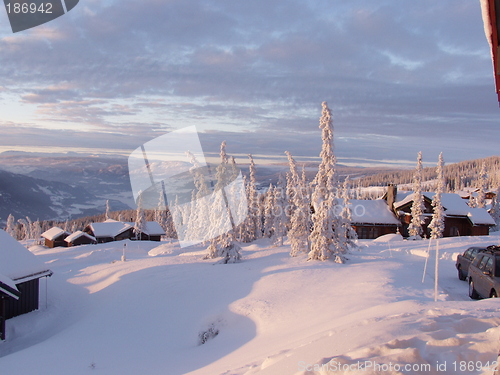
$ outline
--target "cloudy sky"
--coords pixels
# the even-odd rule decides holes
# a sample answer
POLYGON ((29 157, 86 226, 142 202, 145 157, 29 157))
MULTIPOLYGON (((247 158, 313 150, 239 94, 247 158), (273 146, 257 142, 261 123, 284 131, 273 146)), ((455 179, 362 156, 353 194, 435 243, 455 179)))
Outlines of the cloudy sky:
POLYGON ((300 160, 317 157, 321 143, 318 125, 322 101, 327 101, 334 116, 336 154, 341 163, 354 165, 387 164, 413 165, 418 151, 423 151, 425 162, 433 164, 442 150, 447 163, 498 154, 500 136, 499 109, 494 88, 491 59, 483 28, 479 0, 212 0, 81 0, 71 12, 45 25, 13 34, 5 11, 0 11, 0 150, 51 151, 59 150, 117 152, 126 155, 147 141, 181 127, 197 125, 206 152, 216 152, 221 141, 226 139, 229 153, 238 155, 255 154, 262 160, 273 160, 287 149, 300 160))

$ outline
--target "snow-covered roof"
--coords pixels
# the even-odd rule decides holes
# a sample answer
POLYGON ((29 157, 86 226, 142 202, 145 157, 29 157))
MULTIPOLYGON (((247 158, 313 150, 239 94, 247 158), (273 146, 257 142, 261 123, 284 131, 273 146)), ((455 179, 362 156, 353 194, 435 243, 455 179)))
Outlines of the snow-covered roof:
POLYGON ((64 237, 69 235, 69 233, 58 227, 54 227, 42 233, 42 237, 46 238, 48 240, 53 241, 62 235, 64 236, 64 237))
POLYGON ((13 280, 6 276, 2 274, 0 274, 0 292, 2 292, 7 295, 16 299, 16 300, 19 299, 20 293, 15 284, 13 280))
POLYGON ((480 208, 469 208, 469 211, 468 216, 471 221, 474 225, 496 225, 495 221, 494 220, 491 216, 486 209, 480 208))
MULTIPOLYGON (((146 222, 142 232, 147 235, 152 236, 165 235, 166 233, 165 232, 158 222, 154 221, 150 221, 146 222)), ((126 224, 128 224, 132 226, 133 227, 134 227, 136 223, 130 222, 126 224)))
POLYGON ((31 252, 3 230, 0 230, 0 274, 4 275, 12 280, 16 283, 27 281, 52 274, 46 265, 42 262, 31 252))
POLYGON ((90 226, 95 237, 98 238, 104 238, 108 237, 113 238, 130 229, 134 227, 130 225, 130 224, 109 219, 104 222, 100 223, 91 223, 90 226))
MULTIPOLYGON (((482 208, 472 208, 468 205, 466 200, 462 199, 459 194, 451 193, 443 193, 441 197, 441 203, 445 210, 445 215, 449 217, 452 216, 457 216, 468 217, 474 225, 496 225, 493 219, 486 209, 482 208)), ((398 192, 396 201, 393 205, 398 209, 406 204, 412 202, 413 198, 413 192, 398 192)), ((432 201, 435 194, 434 192, 423 192, 423 195, 428 199, 432 201)))
POLYGON ((79 238, 83 236, 88 238, 94 241, 96 241, 96 238, 92 236, 87 233, 81 231, 77 231, 65 238, 65 241, 69 243, 74 241, 79 238))
POLYGON ((372 200, 354 200, 350 200, 350 206, 352 213, 352 224, 384 224, 399 225, 400 223, 394 214, 389 208, 386 201, 382 199, 372 200))

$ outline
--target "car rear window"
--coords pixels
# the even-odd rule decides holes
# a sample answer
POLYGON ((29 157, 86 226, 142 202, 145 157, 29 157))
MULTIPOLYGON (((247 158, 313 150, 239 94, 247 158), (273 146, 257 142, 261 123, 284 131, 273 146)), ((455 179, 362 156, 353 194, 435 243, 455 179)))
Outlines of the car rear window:
POLYGON ((474 266, 478 266, 478 265, 481 261, 484 256, 483 254, 480 254, 474 259, 473 264, 474 266))
POLYGON ((496 270, 495 275, 496 277, 500 277, 500 258, 498 255, 496 258, 496 270))
POLYGON ((486 264, 489 259, 489 257, 488 256, 484 256, 482 259, 480 264, 478 268, 482 270, 484 270, 486 264))

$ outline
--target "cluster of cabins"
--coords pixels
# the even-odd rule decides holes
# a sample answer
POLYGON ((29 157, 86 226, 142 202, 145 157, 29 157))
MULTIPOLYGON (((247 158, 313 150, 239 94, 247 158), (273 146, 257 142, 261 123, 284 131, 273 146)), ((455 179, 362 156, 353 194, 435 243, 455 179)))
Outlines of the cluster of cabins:
MULTIPOLYGON (((6 232, 0 229, 0 341, 6 338, 6 329, 5 321, 13 317, 39 309, 39 301, 40 279, 53 275, 52 271, 32 253, 6 232)), ((78 231, 71 234, 55 226, 41 235, 45 238, 45 246, 49 247, 64 246, 74 246, 84 244, 95 244, 126 239, 159 241, 165 233, 159 224, 153 221, 146 222, 142 230, 138 234, 134 229, 134 223, 107 220, 102 223, 93 223, 86 226, 83 231, 78 231)))
MULTIPOLYGON (((383 198, 375 200, 351 200, 352 218, 352 225, 360 239, 373 239, 386 234, 399 232, 405 237, 409 237, 408 228, 411 221, 411 209, 413 202, 413 192, 409 191, 398 192, 396 186, 390 185, 383 198)), ((444 193, 441 198, 444 214, 444 237, 489 235, 489 229, 497 224, 485 208, 472 208, 467 204, 468 200, 460 194, 450 193, 444 193)), ((424 224, 422 225, 424 234, 429 238, 430 232, 428 228, 434 211, 432 200, 435 194, 431 192, 423 192, 425 209, 424 210, 424 224)))
POLYGON ((60 246, 65 247, 69 247, 87 244, 92 244, 103 243, 127 239, 136 240, 141 240, 160 241, 165 232, 157 222, 153 221, 146 221, 141 231, 137 232, 134 228, 136 223, 130 222, 123 222, 109 219, 101 223, 92 223, 88 225, 81 231, 77 231, 72 234, 58 227, 54 227, 41 234, 45 241, 45 246, 52 248, 60 246))

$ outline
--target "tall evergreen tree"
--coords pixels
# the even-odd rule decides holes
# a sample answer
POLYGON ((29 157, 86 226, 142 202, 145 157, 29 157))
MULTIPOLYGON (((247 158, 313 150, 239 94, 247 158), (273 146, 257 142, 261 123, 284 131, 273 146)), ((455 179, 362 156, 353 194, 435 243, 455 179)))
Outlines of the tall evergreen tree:
POLYGON ((486 169, 486 165, 484 161, 482 162, 480 173, 479 171, 478 182, 478 187, 477 196, 475 199, 475 206, 480 207, 478 208, 483 208, 485 207, 485 203, 487 186, 487 179, 488 177, 486 169))
POLYGON ((111 219, 110 212, 111 212, 110 207, 110 205, 109 200, 106 200, 106 207, 105 216, 105 220, 111 219))
POLYGON ((496 225, 489 230, 492 231, 499 231, 500 229, 500 185, 498 185, 496 190, 495 195, 492 200, 491 205, 492 206, 489 212, 494 221, 495 221, 496 225))
POLYGON ((140 239, 141 234, 145 231, 146 222, 145 215, 142 205, 142 191, 140 191, 138 197, 136 215, 134 227, 133 231, 136 239, 140 239))
POLYGON ((297 171, 297 166, 295 161, 290 152, 286 151, 289 162, 290 171, 287 175, 287 187, 286 189, 290 202, 291 209, 290 228, 288 232, 288 236, 291 246, 290 256, 296 256, 301 252, 305 252, 309 251, 309 242, 308 238, 310 230, 310 217, 311 213, 310 208, 310 199, 307 187, 302 185, 303 183, 297 171))
POLYGON ((286 196, 285 183, 281 174, 278 181, 278 184, 274 190, 274 205, 272 213, 274 217, 273 226, 273 233, 274 235, 273 242, 275 246, 283 246, 284 238, 286 234, 287 221, 286 210, 286 196))
POLYGON ((342 263, 346 260, 344 255, 348 250, 341 241, 340 234, 343 231, 341 218, 339 216, 337 192, 338 192, 338 183, 336 173, 336 159, 334 154, 333 135, 333 123, 330 110, 326 102, 322 102, 322 115, 320 119, 320 129, 322 129, 322 134, 323 146, 320 154, 321 160, 317 174, 313 182, 312 204, 315 212, 312 216, 312 221, 313 229, 309 236, 311 246, 308 258, 310 260, 324 260, 332 258, 337 262, 342 263))
POLYGON ((217 193, 212 206, 212 211, 211 222, 216 224, 217 229, 224 228, 229 228, 228 232, 219 235, 212 239, 207 249, 206 259, 223 258, 218 262, 223 264, 239 262, 241 259, 241 249, 234 237, 234 224, 231 219, 227 201, 224 195, 224 189, 226 182, 226 177, 232 167, 228 164, 228 157, 226 151, 226 142, 223 140, 220 151, 221 162, 217 168, 215 192, 217 193))
POLYGON ((342 225, 342 230, 339 234, 340 238, 340 242, 344 248, 349 249, 358 247, 357 246, 355 241, 358 239, 357 233, 352 226, 352 211, 350 207, 349 182, 349 177, 348 175, 344 182, 342 192, 342 198, 343 202, 341 215, 342 225))
POLYGON ((418 152, 417 165, 414 173, 413 180, 413 203, 411 209, 411 222, 408 228, 409 234, 413 239, 421 239, 423 232, 422 225, 424 218, 424 212, 425 208, 424 203, 424 197, 422 193, 422 152, 418 152))
POLYGON ((443 237, 444 225, 444 219, 445 215, 443 207, 441 201, 441 197, 444 192, 445 188, 444 170, 444 164, 443 155, 441 151, 439 158, 437 168, 437 186, 435 194, 432 201, 433 211, 432 219, 429 225, 429 229, 431 230, 431 239, 437 239, 443 237))
POLYGON ((15 219, 13 215, 11 214, 10 213, 7 219, 7 225, 5 231, 14 238, 17 239, 17 232, 16 228, 15 219))

